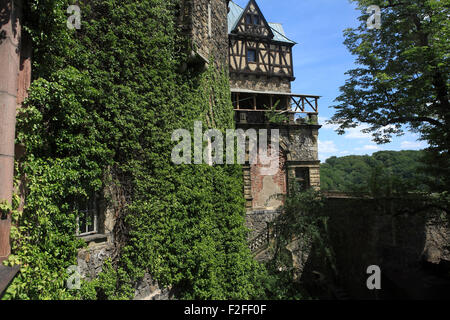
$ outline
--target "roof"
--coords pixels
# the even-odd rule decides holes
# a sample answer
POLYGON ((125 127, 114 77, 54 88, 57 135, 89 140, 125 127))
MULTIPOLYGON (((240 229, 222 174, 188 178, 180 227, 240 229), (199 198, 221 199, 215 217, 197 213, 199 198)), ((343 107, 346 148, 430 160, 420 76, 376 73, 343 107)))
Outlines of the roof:
MULTIPOLYGON (((241 7, 232 1, 231 0, 229 5, 230 9, 228 15, 228 33, 231 33, 236 27, 242 16, 244 12, 244 8, 241 7)), ((272 30, 274 36, 273 40, 288 43, 295 44, 297 43, 287 38, 287 37, 281 24, 277 23, 272 23, 268 22, 269 26, 272 30)))
POLYGON ((230 10, 228 14, 228 33, 232 33, 231 32, 236 26, 242 15, 244 11, 245 10, 231 0, 229 4, 230 10))
POLYGON ((274 36, 273 40, 283 42, 291 43, 295 44, 297 43, 287 38, 284 31, 283 26, 279 23, 269 23, 269 25, 271 28, 273 32, 274 36))

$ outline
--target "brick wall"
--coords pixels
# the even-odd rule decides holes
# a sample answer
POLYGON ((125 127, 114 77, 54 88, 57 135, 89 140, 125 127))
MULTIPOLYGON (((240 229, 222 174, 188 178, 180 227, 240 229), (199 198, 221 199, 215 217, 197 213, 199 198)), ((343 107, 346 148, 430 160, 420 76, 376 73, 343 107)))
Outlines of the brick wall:
MULTIPOLYGON (((278 196, 281 194, 285 195, 287 191, 286 169, 285 166, 286 158, 283 152, 280 152, 279 156, 271 160, 270 165, 263 165, 260 160, 256 165, 251 165, 250 170, 251 189, 252 201, 252 208, 256 209, 275 210, 283 204, 283 199, 278 196), (261 170, 265 168, 269 168, 270 166, 274 166, 278 167, 277 171, 275 175, 263 175, 261 170)), ((271 149, 269 145, 268 149, 268 153, 270 156, 271 149)), ((259 148, 258 153, 259 155, 260 150, 259 148)))

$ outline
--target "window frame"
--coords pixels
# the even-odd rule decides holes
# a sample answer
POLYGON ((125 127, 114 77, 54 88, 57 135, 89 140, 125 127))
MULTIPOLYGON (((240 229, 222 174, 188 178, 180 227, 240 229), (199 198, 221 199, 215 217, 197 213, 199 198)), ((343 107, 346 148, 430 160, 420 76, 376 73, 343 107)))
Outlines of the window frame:
POLYGON ((253 15, 253 25, 257 25, 257 26, 261 25, 261 19, 259 15, 253 15), (257 22, 257 23, 255 22, 256 20, 257 22))
POLYGON ((99 223, 100 217, 98 203, 96 195, 94 195, 83 204, 84 209, 80 209, 80 205, 78 203, 75 207, 77 213, 76 220, 76 233, 75 231, 77 237, 85 237, 93 235, 96 235, 100 233, 99 223), (82 219, 84 219, 85 230, 81 230, 83 223, 82 219), (88 224, 88 220, 92 217, 92 225, 88 224))
POLYGON ((244 21, 246 25, 256 26, 260 26, 261 24, 261 17, 257 14, 251 13, 247 13, 245 16, 245 17, 244 21), (257 23, 254 22, 257 21, 257 23))
POLYGON ((245 24, 248 25, 252 25, 253 23, 253 15, 249 13, 247 13, 245 17, 245 24))
POLYGON ((256 48, 250 47, 252 48, 247 48, 246 53, 246 60, 247 64, 252 63, 258 63, 258 49, 256 48), (249 52, 254 52, 254 59, 255 57, 254 61, 250 61, 249 58, 249 52))

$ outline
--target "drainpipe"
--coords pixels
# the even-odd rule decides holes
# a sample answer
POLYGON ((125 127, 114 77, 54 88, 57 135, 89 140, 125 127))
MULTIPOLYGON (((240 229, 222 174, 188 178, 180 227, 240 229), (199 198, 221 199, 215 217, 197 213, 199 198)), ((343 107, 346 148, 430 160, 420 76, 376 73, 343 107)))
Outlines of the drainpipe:
MULTIPOLYGON (((13 188, 15 138, 15 130, 18 86, 20 63, 20 42, 21 28, 20 24, 21 0, 0 0, 0 109, 0 202, 6 202, 11 205, 13 188)), ((11 216, 9 212, 0 213, 0 262, 8 258, 11 250, 10 243, 10 238, 11 216)))

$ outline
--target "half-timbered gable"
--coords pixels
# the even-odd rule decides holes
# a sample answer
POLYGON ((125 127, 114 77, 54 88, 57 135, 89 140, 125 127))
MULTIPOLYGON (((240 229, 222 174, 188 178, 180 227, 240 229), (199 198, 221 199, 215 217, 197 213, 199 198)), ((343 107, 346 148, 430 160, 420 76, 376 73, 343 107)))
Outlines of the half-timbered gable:
MULTIPOLYGON (((255 0, 250 0, 245 9, 230 1, 230 11, 228 15, 229 47, 229 62, 231 78, 237 81, 241 81, 243 76, 254 76, 263 77, 267 79, 265 89, 274 90, 273 84, 284 82, 284 88, 290 88, 289 82, 294 80, 293 64, 292 59, 292 48, 295 44, 295 42, 287 38, 281 24, 267 22, 255 0)), ((258 84, 264 83, 264 80, 258 84)))
POLYGON ((256 2, 252 0, 248 4, 246 8, 242 11, 239 17, 234 23, 231 27, 232 28, 231 32, 237 34, 259 37, 268 38, 272 39, 274 35, 272 30, 258 6, 256 2))

